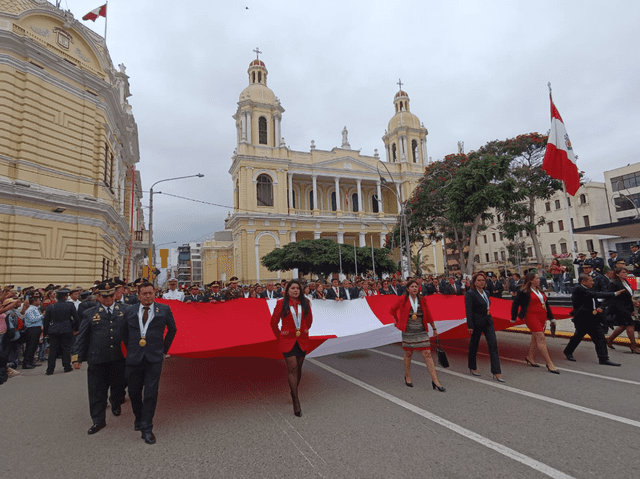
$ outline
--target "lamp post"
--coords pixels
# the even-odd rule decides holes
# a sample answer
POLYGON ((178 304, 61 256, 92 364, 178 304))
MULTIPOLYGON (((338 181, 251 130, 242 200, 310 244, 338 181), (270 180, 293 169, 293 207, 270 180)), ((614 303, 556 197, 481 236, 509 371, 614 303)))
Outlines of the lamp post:
POLYGON ((155 251, 153 247, 153 196, 154 192, 153 188, 158 184, 162 182, 170 181, 189 178, 196 177, 202 178, 205 174, 198 173, 198 174, 179 177, 171 178, 160 180, 156 182, 152 185, 150 189, 149 206, 149 242, 148 246, 149 274, 149 280, 153 279, 153 271, 155 263, 155 251))

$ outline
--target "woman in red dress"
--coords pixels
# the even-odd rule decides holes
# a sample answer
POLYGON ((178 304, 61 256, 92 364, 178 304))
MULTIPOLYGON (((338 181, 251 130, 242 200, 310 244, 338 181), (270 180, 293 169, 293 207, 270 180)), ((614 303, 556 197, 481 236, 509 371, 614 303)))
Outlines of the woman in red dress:
POLYGON ((511 322, 516 322, 517 318, 526 322, 527 326, 531 332, 531 339, 529 351, 525 360, 531 367, 539 367, 534 358, 537 349, 545 360, 548 371, 555 374, 559 374, 551 359, 546 345, 545 334, 545 329, 546 319, 550 320, 552 326, 556 325, 550 308, 547 303, 547 296, 539 289, 540 281, 537 273, 531 272, 525 275, 524 282, 521 288, 513 302, 511 314, 511 322))
POLYGON ((425 298, 419 295, 419 284, 412 278, 407 284, 405 292, 398 300, 390 310, 395 322, 395 326, 402 331, 402 346, 405 352, 404 357, 405 381, 406 386, 413 387, 410 372, 411 359, 414 351, 421 351, 432 379, 432 387, 441 392, 445 392, 438 379, 435 365, 431 353, 428 327, 429 323, 437 340, 437 330, 427 307, 425 298))
POLYGON ((286 286, 283 299, 276 304, 271 320, 271 327, 278 341, 279 349, 285 359, 288 370, 288 380, 293 404, 294 414, 300 418, 301 410, 298 394, 298 388, 301 378, 302 367, 309 345, 309 329, 312 323, 312 314, 309 301, 302 293, 301 283, 297 280, 292 280, 286 286), (282 320, 282 328, 277 327, 282 320))

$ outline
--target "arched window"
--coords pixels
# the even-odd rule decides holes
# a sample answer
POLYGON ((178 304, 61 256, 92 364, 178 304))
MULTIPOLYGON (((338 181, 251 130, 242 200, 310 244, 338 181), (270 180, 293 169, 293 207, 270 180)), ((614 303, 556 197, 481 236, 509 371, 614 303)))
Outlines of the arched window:
POLYGON ((252 72, 252 83, 255 83, 255 72, 252 72))
POLYGON ((273 206, 273 185, 272 180, 269 175, 264 174, 260 174, 257 179, 257 206, 273 206))
POLYGON ((261 116, 258 121, 259 139, 259 144, 267 144, 267 122, 266 118, 261 116))
POLYGON ((258 83, 261 83, 262 79, 262 73, 260 72, 258 72, 258 83))
POLYGON ((395 143, 393 143, 392 146, 392 160, 393 162, 397 162, 397 148, 395 143))
POLYGON ((336 193, 334 190, 331 195, 331 207, 332 211, 337 211, 337 200, 336 193))
POLYGON ((352 211, 354 212, 358 212, 359 210, 358 195, 357 193, 353 193, 352 196, 352 211))
POLYGON ((418 146, 416 139, 412 140, 411 145, 413 161, 415 164, 416 162, 417 164, 418 156, 417 150, 418 146))
POLYGON ((377 213, 379 212, 379 204, 377 195, 373 195, 372 198, 372 212, 377 213))
POLYGON ((586 196, 585 194, 581 194, 580 197, 580 204, 585 204, 586 202, 586 196))
POLYGON ((309 209, 312 210, 314 209, 313 194, 313 190, 310 190, 309 193, 309 209))
POLYGON ((399 103, 400 109, 400 111, 403 111, 404 107, 403 109, 403 103, 401 100, 399 103))

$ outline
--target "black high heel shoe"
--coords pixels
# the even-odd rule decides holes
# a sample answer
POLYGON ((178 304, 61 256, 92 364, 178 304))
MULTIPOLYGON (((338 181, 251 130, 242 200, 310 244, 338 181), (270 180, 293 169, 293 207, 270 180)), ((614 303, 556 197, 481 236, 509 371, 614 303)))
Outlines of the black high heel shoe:
POLYGON ((445 392, 447 390, 444 387, 440 386, 436 386, 435 382, 433 380, 432 382, 432 387, 434 390, 436 389, 441 392, 445 392))
POLYGON ((493 378, 494 379, 499 382, 501 383, 505 383, 506 381, 501 377, 497 377, 494 373, 493 378))
POLYGON ((525 360, 528 365, 535 368, 539 368, 540 366, 539 364, 531 362, 526 356, 525 359, 525 360))
POLYGON ((292 400, 294 412, 294 415, 300 418, 302 414, 301 411, 300 403, 298 398, 294 397, 293 393, 291 393, 292 400))
POLYGON ((546 367, 550 373, 557 374, 559 375, 560 373, 557 369, 553 369, 553 371, 547 364, 546 367))
POLYGON ((410 384, 407 380, 405 375, 405 382, 406 386, 411 387, 413 387, 413 383, 411 382, 410 384))
POLYGON ((472 376, 475 376, 478 377, 482 375, 478 372, 476 371, 474 372, 471 368, 470 370, 470 374, 471 372, 472 376))

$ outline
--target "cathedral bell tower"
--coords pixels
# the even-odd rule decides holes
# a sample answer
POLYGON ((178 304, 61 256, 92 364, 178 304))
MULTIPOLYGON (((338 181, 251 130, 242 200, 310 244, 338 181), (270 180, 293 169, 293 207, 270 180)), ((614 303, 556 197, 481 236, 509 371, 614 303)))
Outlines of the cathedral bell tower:
POLYGON ((267 86, 267 79, 268 71, 263 61, 259 60, 260 51, 256 47, 257 58, 250 63, 248 70, 249 86, 241 92, 236 113, 233 117, 236 121, 238 146, 245 145, 276 148, 283 146, 281 131, 281 118, 284 111, 279 100, 267 86))
POLYGON ((400 88, 394 98, 395 113, 389 123, 387 130, 382 138, 385 144, 386 154, 387 161, 391 163, 407 163, 413 165, 419 165, 426 166, 428 162, 427 151, 427 139, 428 131, 415 115, 410 112, 408 94, 402 90, 402 81, 398 82, 400 88))

